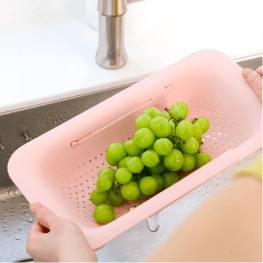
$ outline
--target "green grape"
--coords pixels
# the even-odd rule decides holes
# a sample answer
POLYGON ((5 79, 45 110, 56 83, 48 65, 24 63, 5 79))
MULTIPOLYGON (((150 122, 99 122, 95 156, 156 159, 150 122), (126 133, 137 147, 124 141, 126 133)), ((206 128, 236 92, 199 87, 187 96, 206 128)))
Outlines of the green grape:
POLYGON ((206 133, 210 127, 210 123, 209 120, 203 117, 199 117, 196 119, 198 119, 195 123, 196 125, 200 125, 202 127, 203 131, 203 133, 206 133))
POLYGON ((150 195, 154 194, 157 190, 158 186, 158 183, 156 179, 151 176, 147 176, 143 178, 142 178, 139 183, 139 187, 141 192, 146 195, 150 195))
POLYGON ((184 163, 182 167, 181 166, 181 170, 186 172, 192 170, 194 168, 195 164, 195 157, 192 155, 187 154, 183 154, 184 159, 184 163))
POLYGON ((98 175, 98 178, 105 176, 109 178, 112 182, 113 184, 115 181, 115 171, 111 168, 105 168, 101 170, 98 175))
POLYGON ((196 124, 193 124, 195 132, 194 133, 193 137, 197 139, 198 141, 202 139, 203 131, 202 127, 201 126, 201 125, 194 123, 196 124))
POLYGON ((108 152, 107 151, 105 158, 108 164, 112 166, 117 166, 119 162, 119 161, 116 160, 112 158, 108 152))
POLYGON ((125 141, 123 144, 124 147, 126 151, 129 156, 140 156, 142 154, 143 150, 143 149, 137 147, 134 141, 135 140, 128 140, 130 141, 125 141))
POLYGON ((94 218, 97 222, 101 224, 105 224, 109 223, 114 220, 115 216, 115 212, 113 208, 110 205, 106 204, 101 204, 97 206, 94 212, 94 218))
POLYGON ((139 198, 141 192, 140 191, 138 183, 133 181, 130 181, 130 182, 124 185, 122 185, 121 190, 121 194, 124 199, 132 201, 133 200, 135 200, 139 198))
POLYGON ((164 165, 160 162, 161 163, 159 163, 154 167, 147 168, 149 169, 147 170, 151 173, 149 174, 161 174, 163 173, 165 169, 164 165))
POLYGON ((142 200, 146 198, 148 196, 146 195, 142 193, 141 193, 139 197, 137 198, 140 200, 142 200))
POLYGON ((113 206, 117 206, 121 205, 124 201, 124 198, 121 196, 122 195, 117 193, 116 189, 111 189, 107 191, 107 199, 109 203, 113 206))
POLYGON ((189 154, 193 154, 197 153, 199 148, 199 144, 197 140, 195 139, 197 138, 192 137, 192 138, 185 140, 185 142, 180 145, 183 152, 189 154))
POLYGON ((175 123, 171 120, 168 121, 171 127, 171 134, 170 132, 169 136, 174 136, 176 128, 175 127, 175 123))
POLYGON ((178 150, 177 149, 173 149, 169 154, 164 156, 163 164, 168 170, 177 171, 183 166, 184 161, 182 153, 178 150))
POLYGON ((157 174, 152 175, 153 178, 155 178, 158 184, 157 191, 161 191, 159 190, 163 189, 164 184, 164 180, 163 177, 157 174))
POLYGON ((129 180, 130 182, 132 178, 132 174, 126 167, 122 167, 120 168, 115 172, 115 176, 116 180, 119 184, 125 184, 129 182, 129 180))
POLYGON ((195 155, 196 164, 197 168, 199 168, 203 166, 212 160, 208 153, 204 152, 201 152, 195 155))
POLYGON ((169 154, 172 150, 173 149, 173 145, 171 141, 169 139, 165 138, 161 138, 161 139, 156 140, 154 144, 154 148, 155 152, 159 155, 165 155, 169 154))
POLYGON ((163 117, 159 116, 158 116, 154 118, 153 118, 150 124, 150 128, 156 137, 163 138, 168 136, 171 132, 171 125, 168 121, 168 120, 163 117))
POLYGON ((123 167, 127 167, 127 163, 132 157, 131 156, 127 156, 125 157, 119 162, 118 167, 119 168, 123 167))
POLYGON ((179 175, 178 177, 177 173, 173 172, 174 173, 168 172, 170 173, 166 173, 162 174, 162 176, 164 180, 164 189, 168 188, 169 187, 179 181, 179 175))
POLYGON ((127 168, 133 173, 139 173, 143 170, 144 166, 144 165, 140 157, 136 156, 134 157, 132 157, 127 163, 127 168))
POLYGON ((107 200, 107 193, 105 191, 101 191, 97 189, 93 190, 93 191, 90 196, 90 201, 95 205, 99 205, 105 203, 107 200))
POLYGON ((98 178, 97 183, 97 189, 98 189, 102 191, 106 191, 110 189, 111 188, 113 181, 112 183, 111 179, 105 176, 98 178))
POLYGON ((181 138, 181 139, 186 140, 192 137, 193 137, 194 133, 194 128, 193 124, 187 121, 182 121, 177 125, 176 130, 176 135, 181 138))
POLYGON ((145 114, 149 115, 152 119, 157 116, 161 116, 161 111, 158 109, 154 107, 149 107, 151 108, 147 108, 144 112, 144 114, 145 114))
POLYGON ((163 117, 167 119, 167 120, 171 119, 171 117, 169 113, 167 112, 162 112, 161 115, 163 117))
POLYGON ((149 147, 154 143, 155 137, 153 133, 150 129, 146 128, 141 128, 141 129, 135 132, 134 137, 134 141, 138 148, 145 149, 149 147))
POLYGON ((135 125, 137 129, 138 130, 142 128, 150 128, 150 123, 152 119, 149 115, 145 114, 140 115, 137 119, 136 118, 135 125))
POLYGON ((171 109, 170 113, 173 118, 177 120, 179 119, 183 120, 186 119, 186 118, 188 114, 188 108, 187 104, 181 101, 176 101, 178 102, 175 102, 171 108, 171 109))
POLYGON ((142 155, 141 158, 141 159, 143 163, 146 167, 152 167, 156 166, 159 162, 159 158, 158 154, 154 151, 150 150, 145 151, 142 155))
POLYGON ((107 151, 107 155, 108 154, 110 158, 118 162, 126 156, 127 154, 125 150, 124 146, 118 143, 113 143, 108 147, 107 151))

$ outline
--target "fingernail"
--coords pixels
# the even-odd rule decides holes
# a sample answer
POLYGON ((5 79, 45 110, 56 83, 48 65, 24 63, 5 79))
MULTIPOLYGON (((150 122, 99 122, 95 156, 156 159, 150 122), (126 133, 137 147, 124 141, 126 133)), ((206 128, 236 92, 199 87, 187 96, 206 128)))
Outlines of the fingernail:
POLYGON ((242 74, 246 79, 248 75, 252 72, 253 72, 253 70, 248 68, 245 68, 242 72, 242 74))
POLYGON ((42 205, 40 203, 36 202, 34 204, 33 202, 30 206, 30 209, 33 214, 35 213, 38 208, 42 207, 42 205))

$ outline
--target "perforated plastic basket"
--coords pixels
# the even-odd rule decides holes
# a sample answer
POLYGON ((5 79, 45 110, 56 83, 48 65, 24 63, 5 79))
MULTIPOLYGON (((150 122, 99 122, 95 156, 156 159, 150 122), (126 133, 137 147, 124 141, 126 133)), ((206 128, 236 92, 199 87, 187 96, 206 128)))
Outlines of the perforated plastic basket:
POLYGON ((156 73, 48 132, 19 148, 11 157, 8 164, 8 171, 11 178, 30 203, 39 202, 46 206, 60 216, 68 219, 79 225, 91 246, 95 249, 100 248, 114 238, 148 217, 158 212, 252 152, 261 147, 261 105, 252 89, 247 85, 242 76, 242 69, 235 62, 225 55, 216 51, 199 51, 188 56, 163 70, 156 73), (213 160, 208 164, 192 173, 174 185, 148 200, 128 202, 116 208, 116 219, 112 222, 103 226, 95 222, 93 216, 94 206, 90 201, 90 194, 96 187, 97 174, 101 168, 109 166, 105 160, 105 154, 108 146, 114 142, 121 143, 125 140, 132 139, 135 131, 135 119, 148 107, 154 106, 163 111, 166 106, 171 107, 175 101, 185 101, 189 107, 188 121, 197 116, 208 117, 212 126, 204 136, 204 143, 200 149, 208 152, 213 160))

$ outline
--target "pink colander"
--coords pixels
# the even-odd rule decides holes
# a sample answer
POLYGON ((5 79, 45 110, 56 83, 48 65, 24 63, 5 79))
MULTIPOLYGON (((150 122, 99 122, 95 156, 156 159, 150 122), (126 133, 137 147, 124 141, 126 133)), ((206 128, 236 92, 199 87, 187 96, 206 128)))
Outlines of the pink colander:
POLYGON ((246 83, 242 76, 242 68, 227 56, 218 51, 197 51, 168 67, 150 76, 101 103, 33 140, 20 148, 11 156, 8 165, 8 172, 13 181, 30 203, 38 202, 46 206, 57 215, 73 221, 80 227, 92 248, 96 250, 102 247, 108 242, 143 220, 157 213, 205 182, 262 146, 261 105, 255 93, 246 83), (201 168, 195 171, 172 186, 147 200, 127 201, 119 207, 114 208, 116 212, 115 220, 106 225, 100 225, 94 220, 93 215, 95 207, 90 200, 90 194, 96 187, 97 174, 102 168, 110 166, 105 162, 105 154, 108 146, 114 142, 121 143, 125 140, 132 139, 135 131, 135 120, 148 107, 156 107, 163 111, 165 107, 171 107, 175 101, 185 101, 189 107, 189 114, 187 120, 202 116, 208 118, 211 124, 209 131, 203 135, 203 144, 200 149, 209 153, 213 160, 201 168))

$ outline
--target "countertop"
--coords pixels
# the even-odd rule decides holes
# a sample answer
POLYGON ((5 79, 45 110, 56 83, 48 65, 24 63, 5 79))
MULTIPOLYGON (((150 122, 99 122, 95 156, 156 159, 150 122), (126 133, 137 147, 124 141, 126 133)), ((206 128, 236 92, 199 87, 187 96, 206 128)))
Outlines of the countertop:
MULTIPOLYGON (((62 10, 58 15, 40 16, 36 19, 26 21, 22 19, 18 21, 10 19, 5 25, 0 19, 0 86, 1 90, 0 103, 0 114, 14 110, 50 102, 91 92, 138 81, 153 73, 163 69, 190 54, 201 49, 212 49, 220 51, 235 59, 260 54, 262 50, 262 35, 258 30, 261 20, 262 1, 252 0, 248 5, 247 1, 212 1, 202 0, 197 3, 193 1, 180 2, 164 0, 161 8, 165 7, 166 17, 160 21, 157 27, 145 33, 127 35, 125 40, 128 57, 128 62, 126 66, 120 69, 111 71, 100 68, 95 61, 95 55, 98 44, 98 31, 88 25, 85 13, 85 1, 77 0, 75 5, 71 4, 63 14, 62 10)), ((144 17, 147 21, 147 13, 144 17)))

